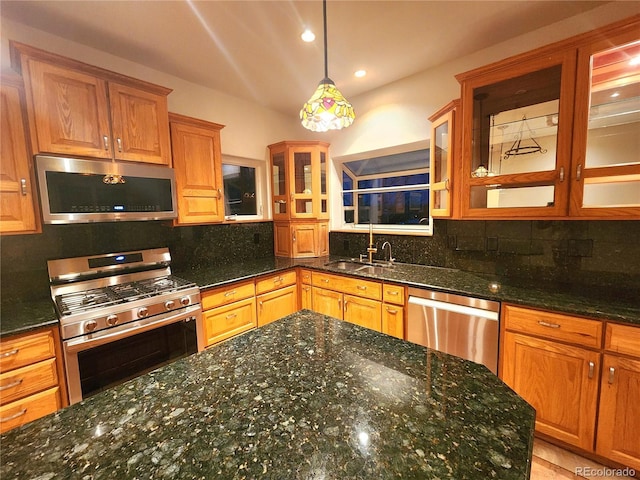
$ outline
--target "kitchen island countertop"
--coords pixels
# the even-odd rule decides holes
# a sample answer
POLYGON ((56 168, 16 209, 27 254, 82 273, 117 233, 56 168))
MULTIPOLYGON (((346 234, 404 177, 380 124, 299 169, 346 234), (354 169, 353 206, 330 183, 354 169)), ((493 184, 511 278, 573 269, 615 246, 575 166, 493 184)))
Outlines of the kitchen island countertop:
POLYGON ((304 310, 128 382, 3 435, 0 478, 183 479, 384 479, 388 478, 451 479, 527 479, 530 472, 535 411, 485 367, 341 321, 304 310))

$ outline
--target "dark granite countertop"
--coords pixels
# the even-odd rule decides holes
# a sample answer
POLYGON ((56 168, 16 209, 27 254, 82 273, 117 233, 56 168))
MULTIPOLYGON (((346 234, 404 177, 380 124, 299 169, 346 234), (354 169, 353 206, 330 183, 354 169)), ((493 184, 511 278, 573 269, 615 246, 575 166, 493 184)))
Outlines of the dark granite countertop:
MULTIPOLYGON (((528 284, 512 279, 478 274, 446 268, 397 263, 380 274, 352 273, 350 274, 418 287, 445 291, 548 310, 631 324, 640 325, 640 292, 626 289, 585 288, 566 285, 542 284, 533 280, 528 284), (498 291, 491 291, 490 286, 496 283, 500 286, 498 291)), ((209 266, 173 272, 177 275, 194 282, 205 289, 264 274, 270 274, 286 269, 299 266, 338 273, 345 272, 326 263, 341 259, 337 257, 326 257, 306 259, 292 259, 271 257, 243 262, 235 262, 223 265, 209 266)), ((24 332, 44 326, 53 325, 57 323, 51 299, 17 300, 3 298, 0 313, 0 337, 24 332)))
POLYGON ((341 321, 304 310, 128 382, 65 409, 2 435, 0 478, 131 479, 349 479, 524 479, 529 478, 535 411, 485 367, 341 321))

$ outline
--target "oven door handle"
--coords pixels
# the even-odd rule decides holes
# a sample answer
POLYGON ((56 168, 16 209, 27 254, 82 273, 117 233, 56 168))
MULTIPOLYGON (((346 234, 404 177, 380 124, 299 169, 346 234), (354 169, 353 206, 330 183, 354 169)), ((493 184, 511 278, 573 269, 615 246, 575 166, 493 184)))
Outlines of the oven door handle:
POLYGON ((119 329, 115 327, 106 331, 99 332, 92 334, 89 339, 86 335, 63 341, 65 351, 69 353, 74 353, 82 351, 112 342, 154 329, 160 327, 185 320, 194 315, 197 317, 201 310, 200 304, 190 306, 176 314, 159 318, 157 316, 132 322, 121 326, 122 327, 129 327, 125 329, 119 329), (131 326, 132 323, 136 326, 131 326))

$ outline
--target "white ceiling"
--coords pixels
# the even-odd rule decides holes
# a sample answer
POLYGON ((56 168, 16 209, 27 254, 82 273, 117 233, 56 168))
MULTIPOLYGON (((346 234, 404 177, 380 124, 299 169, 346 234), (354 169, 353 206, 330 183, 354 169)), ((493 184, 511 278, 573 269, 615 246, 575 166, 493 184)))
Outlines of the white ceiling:
MULTIPOLYGON (((296 115, 324 75, 322 23, 322 2, 318 0, 257 1, 127 0, 111 1, 1 0, 0 14, 12 20, 238 97, 244 98, 289 115, 296 115), (301 42, 300 35, 306 26, 316 31, 316 40, 312 45, 301 42)), ((355 96, 432 67, 599 6, 609 2, 564 0, 492 1, 415 0, 411 1, 329 0, 327 4, 329 75, 347 98, 355 96), (365 78, 357 79, 352 74, 361 67, 369 72, 365 78)))

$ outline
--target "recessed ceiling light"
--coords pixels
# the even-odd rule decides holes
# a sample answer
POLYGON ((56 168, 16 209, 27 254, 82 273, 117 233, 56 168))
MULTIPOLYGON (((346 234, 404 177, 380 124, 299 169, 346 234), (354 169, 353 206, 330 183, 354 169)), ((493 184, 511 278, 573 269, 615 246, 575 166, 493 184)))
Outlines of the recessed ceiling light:
POLYGON ((366 70, 360 69, 362 70, 357 70, 354 74, 354 76, 360 78, 366 76, 367 73, 366 70))
POLYGON ((301 35, 301 39, 305 42, 309 43, 314 41, 315 39, 315 34, 308 28, 304 30, 304 31, 301 35))

